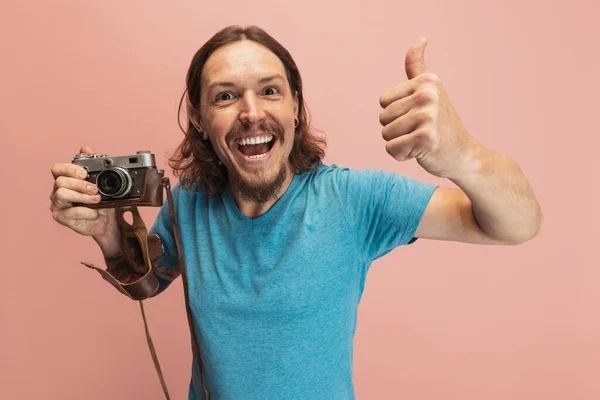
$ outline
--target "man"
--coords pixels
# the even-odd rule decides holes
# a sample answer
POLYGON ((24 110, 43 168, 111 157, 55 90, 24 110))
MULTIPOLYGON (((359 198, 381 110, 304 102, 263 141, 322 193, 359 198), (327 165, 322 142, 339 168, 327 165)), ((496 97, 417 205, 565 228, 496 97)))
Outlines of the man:
MULTIPOLYGON (((171 164, 181 180, 172 191, 186 259, 189 303, 201 359, 193 362, 190 398, 241 399, 353 399, 352 350, 357 310, 369 265, 398 246, 423 238, 483 244, 512 245, 525 242, 542 232, 542 210, 517 163, 482 146, 464 127, 438 78, 427 70, 424 61, 425 39, 417 40, 405 56, 408 81, 386 91, 380 98, 382 133, 388 153, 401 162, 413 158, 431 174, 451 180, 460 188, 445 188, 382 171, 341 168, 322 164, 324 143, 309 131, 300 75, 290 53, 258 27, 229 27, 217 33, 193 58, 187 77, 186 108, 190 117, 185 138, 171 164)), ((76 174, 82 170, 71 164, 57 164, 52 168, 56 182, 51 196, 54 219, 79 233, 95 238, 108 262, 121 253, 113 211, 72 207, 73 202, 98 203, 97 187, 91 187, 76 174)), ((178 257, 166 203, 150 230, 161 238, 165 252, 155 269, 164 291, 178 271, 178 257)))

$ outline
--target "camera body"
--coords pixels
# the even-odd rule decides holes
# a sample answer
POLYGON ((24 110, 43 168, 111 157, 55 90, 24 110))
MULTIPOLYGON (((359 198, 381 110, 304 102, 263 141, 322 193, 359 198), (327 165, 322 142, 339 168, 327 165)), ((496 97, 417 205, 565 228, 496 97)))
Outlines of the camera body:
POLYGON ((127 203, 133 200, 138 200, 148 191, 147 184, 149 172, 156 172, 155 156, 149 151, 137 151, 136 155, 115 156, 99 155, 88 155, 84 153, 78 153, 72 161, 72 163, 82 167, 87 171, 88 175, 86 180, 96 185, 101 197, 101 202, 113 202, 117 201, 127 203))

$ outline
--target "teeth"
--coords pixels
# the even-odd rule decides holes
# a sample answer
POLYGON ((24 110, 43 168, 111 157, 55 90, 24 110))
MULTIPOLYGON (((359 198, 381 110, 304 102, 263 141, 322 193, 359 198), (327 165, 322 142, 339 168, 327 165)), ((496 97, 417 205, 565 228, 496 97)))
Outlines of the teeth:
POLYGON ((269 153, 264 153, 262 154, 250 156, 248 156, 248 158, 255 159, 261 159, 267 156, 268 154, 269 153))
POLYGON ((263 136, 255 138, 247 138, 240 141, 238 141, 238 144, 243 146, 244 145, 254 145, 263 143, 267 143, 273 140, 273 136, 271 135, 267 135, 269 136, 263 136))

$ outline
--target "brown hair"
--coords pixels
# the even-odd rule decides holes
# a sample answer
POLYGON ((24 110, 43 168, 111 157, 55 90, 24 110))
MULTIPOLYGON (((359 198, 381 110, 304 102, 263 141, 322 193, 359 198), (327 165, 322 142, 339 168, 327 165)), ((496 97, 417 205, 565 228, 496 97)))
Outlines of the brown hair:
POLYGON ((229 26, 218 32, 195 53, 186 77, 186 88, 179 104, 178 115, 179 126, 186 136, 169 160, 169 164, 180 181, 181 186, 186 189, 191 189, 195 183, 199 183, 210 197, 222 194, 228 181, 227 169, 219 160, 209 140, 203 140, 202 133, 197 130, 192 120, 200 108, 201 90, 201 76, 204 65, 211 54, 221 47, 230 43, 243 40, 250 40, 265 46, 281 60, 285 68, 291 91, 298 94, 298 117, 299 123, 296 128, 293 146, 290 155, 292 166, 302 172, 313 170, 325 154, 326 139, 313 135, 310 128, 308 111, 304 102, 301 75, 290 53, 272 37, 262 29, 256 26, 229 26), (181 107, 187 91, 187 130, 182 127, 179 118, 181 107))

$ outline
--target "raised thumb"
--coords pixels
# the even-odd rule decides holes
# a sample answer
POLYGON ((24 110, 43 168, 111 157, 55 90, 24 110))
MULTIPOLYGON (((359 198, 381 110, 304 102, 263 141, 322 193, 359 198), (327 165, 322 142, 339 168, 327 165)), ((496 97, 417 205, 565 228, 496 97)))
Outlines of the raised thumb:
POLYGON ((409 80, 415 77, 427 72, 427 67, 424 60, 424 54, 428 41, 426 37, 421 37, 414 42, 409 49, 406 54, 405 61, 405 66, 406 74, 409 80))

